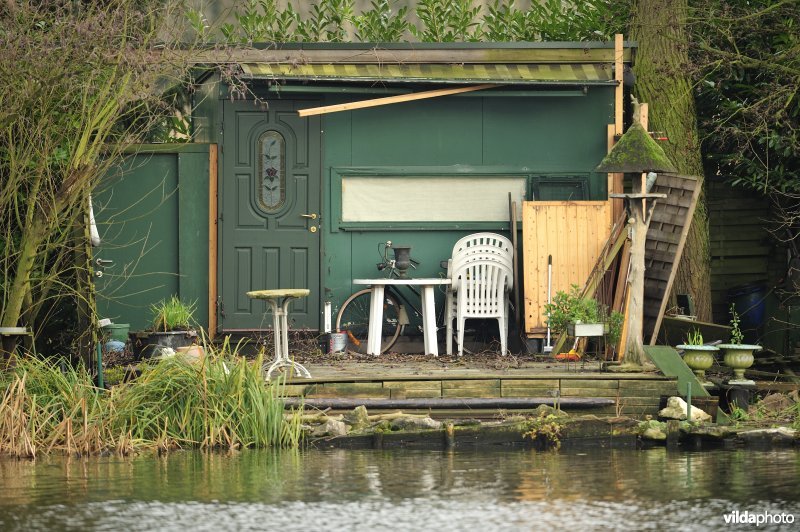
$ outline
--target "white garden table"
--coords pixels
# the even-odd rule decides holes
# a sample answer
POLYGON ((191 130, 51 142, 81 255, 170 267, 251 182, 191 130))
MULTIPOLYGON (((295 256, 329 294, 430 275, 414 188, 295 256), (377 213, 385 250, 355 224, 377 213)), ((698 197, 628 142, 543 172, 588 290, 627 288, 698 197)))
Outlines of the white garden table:
POLYGON ((367 349, 367 354, 379 355, 381 351, 381 337, 383 314, 383 303, 385 286, 390 285, 397 286, 401 285, 412 286, 419 286, 421 290, 421 299, 424 345, 425 354, 430 354, 438 357, 438 348, 436 336, 436 324, 434 286, 451 284, 451 280, 444 278, 383 278, 381 279, 354 279, 353 283, 359 285, 369 285, 371 289, 370 310, 367 349))
POLYGON ((301 364, 289 358, 288 339, 288 307, 292 300, 310 295, 310 289, 273 289, 247 292, 247 296, 253 299, 262 299, 267 301, 272 309, 273 317, 274 345, 275 359, 267 369, 265 379, 270 380, 272 371, 284 367, 293 368, 298 377, 312 378, 310 372, 301 364))

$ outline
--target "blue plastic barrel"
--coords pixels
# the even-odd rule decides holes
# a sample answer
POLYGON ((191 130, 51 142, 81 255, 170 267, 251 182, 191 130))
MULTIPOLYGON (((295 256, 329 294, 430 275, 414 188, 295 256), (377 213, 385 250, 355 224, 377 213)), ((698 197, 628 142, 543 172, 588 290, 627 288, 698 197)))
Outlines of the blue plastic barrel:
POLYGON ((766 304, 767 288, 763 283, 751 283, 728 290, 729 301, 735 305, 736 311, 739 315, 740 319, 740 328, 743 330, 754 330, 759 328, 763 324, 766 304))

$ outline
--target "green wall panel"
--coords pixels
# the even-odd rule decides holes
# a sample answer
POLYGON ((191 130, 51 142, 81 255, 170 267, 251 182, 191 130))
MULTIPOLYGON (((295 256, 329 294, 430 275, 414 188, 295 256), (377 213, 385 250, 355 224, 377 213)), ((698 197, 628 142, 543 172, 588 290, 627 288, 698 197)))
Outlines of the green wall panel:
POLYGON ((174 294, 189 302, 197 302, 195 318, 202 327, 207 326, 208 306, 208 144, 187 145, 142 147, 137 153, 127 156, 121 165, 114 170, 100 186, 94 197, 95 212, 102 243, 94 252, 95 258, 114 261, 113 265, 105 269, 104 276, 97 280, 99 316, 112 318, 115 323, 129 323, 134 331, 149 327, 151 305, 174 294))
MULTIPOLYGON (((448 258, 456 239, 477 231, 494 231, 508 236, 508 222, 475 224, 467 229, 434 227, 418 230, 393 230, 376 226, 365 229, 335 230, 331 221, 340 214, 340 194, 334 183, 334 169, 346 167, 403 167, 411 173, 416 166, 437 167, 445 173, 450 166, 455 171, 492 171, 504 167, 529 176, 529 190, 546 190, 547 199, 571 199, 579 191, 583 199, 605 199, 607 176, 590 173, 606 153, 607 124, 613 121, 613 90, 592 87, 586 95, 547 97, 463 97, 441 98, 348 112, 323 115, 323 161, 325 221, 323 268, 324 299, 332 302, 334 315, 345 298, 361 287, 351 284, 354 278, 383 276, 374 266, 380 259, 376 245, 387 240, 412 246, 412 256, 423 264, 412 275, 437 277, 443 272, 438 263, 448 258), (541 185, 552 180, 555 186, 541 185)), ((326 105, 362 98, 337 95, 326 99, 326 105)), ((431 198, 431 208, 447 198, 431 198)), ((442 297, 437 293, 437 304, 442 305, 442 297)))
POLYGON ((483 117, 484 126, 483 165, 517 165, 528 166, 537 172, 588 172, 594 169, 606 154, 607 124, 612 122, 611 107, 603 103, 601 89, 593 89, 585 96, 575 96, 536 98, 485 98, 483 117))
POLYGON ((416 102, 409 102, 360 110, 352 113, 352 164, 356 166, 410 165, 418 166, 431 165, 482 165, 482 99, 435 98, 416 102))

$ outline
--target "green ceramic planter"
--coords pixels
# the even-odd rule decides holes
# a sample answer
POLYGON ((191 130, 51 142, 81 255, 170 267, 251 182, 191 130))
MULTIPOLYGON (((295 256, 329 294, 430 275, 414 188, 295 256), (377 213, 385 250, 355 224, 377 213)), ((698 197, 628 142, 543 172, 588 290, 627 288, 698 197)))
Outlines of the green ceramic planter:
POLYGON ((754 384, 754 381, 745 378, 744 373, 747 368, 751 367, 754 361, 754 352, 761 350, 762 346, 750 344, 721 344, 718 346, 724 353, 724 364, 732 369, 734 375, 728 384, 754 384))
POLYGON ((701 383, 705 385, 710 384, 706 380, 705 375, 705 371, 713 365, 714 361, 714 355, 718 350, 717 346, 697 345, 677 345, 676 348, 684 351, 683 359, 687 366, 694 371, 701 383))

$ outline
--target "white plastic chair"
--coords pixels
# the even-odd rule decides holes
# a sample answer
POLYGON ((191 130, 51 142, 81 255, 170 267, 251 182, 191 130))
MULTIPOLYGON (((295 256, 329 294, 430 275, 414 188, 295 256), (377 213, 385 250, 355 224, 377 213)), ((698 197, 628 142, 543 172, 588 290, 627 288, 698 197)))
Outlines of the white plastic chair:
POLYGON ((510 302, 508 294, 513 286, 513 248, 511 242, 506 237, 493 233, 477 233, 462 238, 454 245, 452 257, 448 263, 448 275, 452 283, 447 293, 446 304, 446 346, 448 355, 452 355, 452 323, 455 318, 457 324, 456 328, 459 357, 463 354, 464 325, 467 318, 498 318, 502 354, 506 354, 509 308, 510 302))
POLYGON ((454 258, 460 255, 469 253, 470 249, 477 246, 490 246, 505 254, 510 257, 513 257, 513 249, 511 241, 507 238, 499 234, 487 232, 476 233, 463 237, 454 244, 452 256, 454 258))
POLYGON ((507 350, 509 303, 508 293, 511 285, 512 271, 503 263, 493 258, 477 258, 464 263, 453 271, 453 277, 456 312, 456 331, 459 357, 463 354, 463 348, 465 325, 466 320, 471 318, 480 319, 494 318, 498 321, 501 343, 501 354, 505 355, 507 350))

